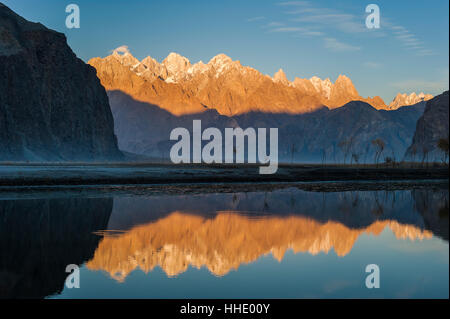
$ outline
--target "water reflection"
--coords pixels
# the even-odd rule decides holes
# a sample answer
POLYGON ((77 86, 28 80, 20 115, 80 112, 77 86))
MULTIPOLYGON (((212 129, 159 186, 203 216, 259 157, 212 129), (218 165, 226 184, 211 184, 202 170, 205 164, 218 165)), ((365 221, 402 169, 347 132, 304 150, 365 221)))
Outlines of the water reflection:
MULTIPOLYGON (((95 275, 93 282, 106 275, 119 282, 126 282, 131 272, 139 268, 150 277, 156 268, 161 268, 169 281, 182 274, 190 267, 198 269, 205 267, 210 274, 226 279, 231 271, 238 271, 244 265, 251 265, 264 256, 271 256, 281 262, 288 251, 315 256, 332 252, 344 260, 364 235, 378 236, 387 230, 391 232, 395 241, 427 241, 437 237, 444 239, 448 247, 448 189, 437 188, 391 191, 310 192, 293 187, 264 192, 252 192, 163 195, 149 193, 138 196, 122 195, 111 198, 99 198, 84 194, 81 198, 74 195, 51 199, 47 198, 0 200, 0 298, 40 298, 61 293, 64 289, 65 267, 69 264, 85 265, 85 269, 95 275)), ((274 267, 266 277, 284 276, 274 267)), ((448 269, 448 253, 444 259, 448 269)), ((416 258, 424 258, 418 252, 416 258)))
POLYGON ((420 229, 429 230, 435 235, 448 240, 448 209, 448 189, 422 189, 391 191, 358 191, 336 192, 314 192, 306 191, 296 188, 289 188, 262 192, 216 193, 210 194, 136 196, 130 197, 122 196, 114 198, 114 206, 108 225, 108 229, 115 230, 128 230, 136 226, 150 223, 165 218, 174 212, 211 218, 222 212, 231 212, 241 215, 256 218, 297 216, 307 218, 323 224, 331 221, 339 223, 351 229, 360 229, 368 227, 377 221, 394 221, 404 225, 412 225, 420 229))
POLYGON ((387 227, 392 230, 397 239, 431 239, 432 231, 422 230, 414 225, 402 225, 395 221, 376 221, 368 227, 353 229, 333 220, 322 224, 310 218, 293 216, 287 217, 269 217, 253 218, 232 213, 220 213, 212 219, 175 212, 153 223, 135 227, 123 235, 111 237, 107 236, 100 243, 92 259, 87 264, 88 269, 106 271, 118 281, 123 281, 129 273, 138 267, 146 273, 150 272, 159 265, 168 276, 175 276, 187 270, 189 265, 199 269, 204 266, 214 275, 222 276, 244 264, 250 263, 267 254, 271 254, 280 262, 288 249, 292 249, 294 253, 305 252, 314 255, 322 252, 327 253, 332 249, 341 257, 347 255, 360 235, 364 233, 378 235, 387 227))

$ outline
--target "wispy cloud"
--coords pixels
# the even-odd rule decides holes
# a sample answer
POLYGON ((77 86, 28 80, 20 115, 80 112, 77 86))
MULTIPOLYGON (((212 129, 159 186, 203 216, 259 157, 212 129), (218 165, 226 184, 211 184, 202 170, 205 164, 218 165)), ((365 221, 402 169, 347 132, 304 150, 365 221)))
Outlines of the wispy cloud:
POLYGON ((336 52, 342 52, 357 51, 361 49, 360 47, 344 43, 334 38, 324 38, 324 47, 336 52))
POLYGON ((311 4, 310 1, 285 1, 287 2, 282 2, 278 3, 278 5, 283 6, 307 6, 311 4))
POLYGON ((304 31, 302 34, 306 36, 322 36, 325 34, 322 32, 318 31, 314 31, 308 30, 310 31, 304 31))
MULTIPOLYGON (((261 27, 270 32, 291 34, 296 37, 316 37, 323 40, 324 47, 335 52, 361 51, 362 47, 353 43, 356 38, 363 40, 368 37, 372 38, 387 37, 394 37, 404 50, 412 52, 418 56, 429 56, 437 54, 431 49, 412 32, 403 26, 391 22, 389 18, 383 15, 381 24, 383 29, 368 29, 365 25, 365 13, 358 15, 331 8, 326 8, 320 7, 311 1, 284 1, 277 4, 283 11, 286 16, 286 21, 267 23, 261 27)), ((251 19, 253 22, 265 17, 256 17, 251 19)), ((364 65, 367 67, 375 68, 375 66, 364 65)))
POLYGON ((263 27, 269 28, 278 27, 284 26, 286 24, 279 22, 271 22, 267 24, 263 27))
POLYGON ((400 90, 402 92, 418 92, 423 91, 427 93, 436 94, 441 93, 449 88, 449 71, 448 67, 446 68, 437 70, 438 75, 438 79, 434 79, 430 81, 428 81, 421 79, 409 79, 402 81, 392 82, 389 84, 390 86, 400 90))
POLYGON ((272 28, 268 31, 270 32, 281 33, 293 33, 304 36, 323 36, 324 34, 323 32, 307 29, 309 28, 297 27, 278 27, 276 28, 272 28))
POLYGON ((263 16, 256 16, 258 17, 253 17, 246 20, 249 22, 254 22, 263 20, 266 18, 263 16))
POLYGON ((364 21, 356 16, 348 13, 326 8, 321 8, 309 1, 285 1, 277 4, 283 8, 284 12, 288 17, 283 26, 273 26, 268 32, 290 33, 298 37, 316 37, 322 39, 325 48, 334 52, 342 52, 358 51, 362 48, 347 42, 352 40, 348 38, 344 41, 336 37, 336 30, 345 33, 352 34, 364 32, 368 30, 364 26, 364 21))
POLYGON ((306 29, 298 27, 297 27, 281 27, 277 28, 270 30, 272 32, 302 32, 306 29))
POLYGON ((115 49, 110 51, 112 53, 122 53, 120 54, 130 53, 128 46, 124 45, 120 46, 115 49))
POLYGON ((291 21, 315 25, 324 27, 331 26, 336 29, 346 33, 352 33, 369 32, 365 27, 363 18, 347 13, 336 10, 325 8, 316 7, 308 2, 299 1, 301 2, 285 2, 280 4, 288 8, 286 14, 298 17, 291 18, 291 21))
POLYGON ((391 30, 392 35, 399 41, 405 50, 413 51, 417 56, 426 56, 435 55, 435 52, 428 48, 426 48, 424 43, 418 39, 416 35, 403 26, 391 23, 389 19, 385 19, 384 26, 391 30))
POLYGON ((368 62, 363 63, 363 66, 367 68, 373 69, 377 69, 381 67, 382 65, 381 63, 370 61, 366 61, 368 62))
POLYGON ((292 19, 292 21, 304 23, 309 23, 318 25, 331 26, 343 32, 348 33, 355 33, 366 32, 369 30, 364 27, 363 23, 357 21, 356 16, 349 14, 327 13, 329 14, 316 14, 292 19))
POLYGON ((437 54, 433 51, 428 49, 424 49, 418 48, 419 50, 417 51, 417 55, 420 56, 430 56, 435 55, 437 54))

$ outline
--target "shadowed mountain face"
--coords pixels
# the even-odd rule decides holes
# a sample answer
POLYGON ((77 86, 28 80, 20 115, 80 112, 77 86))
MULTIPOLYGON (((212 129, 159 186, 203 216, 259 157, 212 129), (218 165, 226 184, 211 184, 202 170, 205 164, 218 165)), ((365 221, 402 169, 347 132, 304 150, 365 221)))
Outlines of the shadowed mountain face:
POLYGON ((192 121, 196 119, 201 119, 203 127, 216 127, 222 129, 226 127, 237 127, 239 126, 235 119, 221 115, 215 110, 208 110, 202 113, 193 115, 175 116, 169 112, 158 107, 159 106, 136 101, 129 96, 119 91, 110 91, 108 94, 110 101, 111 108, 114 119, 115 132, 118 137, 118 145, 121 150, 133 153, 168 159, 171 146, 173 142, 169 140, 171 130, 178 127, 184 127, 192 131, 192 121))
POLYGON ((0 298, 41 298, 61 292, 66 278, 69 274, 65 272, 67 265, 72 264, 80 265, 92 257, 94 251, 98 245, 99 237, 93 234, 96 230, 105 228, 108 222, 112 208, 112 199, 104 198, 60 198, 58 199, 1 200, 0 205, 0 298))
POLYGON ((439 139, 448 139, 449 135, 449 91, 447 91, 437 96, 427 102, 425 110, 422 116, 418 120, 412 143, 408 149, 406 155, 409 158, 413 159, 440 160, 442 156, 442 154, 437 147, 439 139))
POLYGON ((280 158, 285 161, 328 162, 345 162, 373 163, 376 150, 371 143, 374 139, 381 138, 385 144, 385 149, 382 155, 381 160, 388 156, 397 160, 401 160, 413 134, 415 124, 419 116, 423 113, 424 103, 411 106, 406 106, 394 111, 377 110, 365 102, 354 101, 333 110, 323 109, 309 114, 299 115, 295 117, 272 117, 265 114, 246 114, 236 118, 237 122, 242 126, 279 127, 279 138, 280 158))
POLYGON ((64 35, 48 29, 41 24, 29 22, 17 15, 4 5, 0 3, 0 160, 22 160, 43 161, 101 160, 116 159, 122 156, 117 147, 117 142, 113 129, 113 120, 105 91, 96 76, 95 70, 78 59, 67 44, 64 35))
POLYGON ((202 129, 209 127, 216 127, 223 131, 224 127, 252 127, 279 128, 279 160, 286 162, 340 162, 344 161, 373 162, 376 150, 370 142, 380 137, 386 144, 381 160, 388 156, 400 160, 411 142, 417 120, 423 112, 424 102, 415 105, 402 107, 394 111, 377 110, 365 102, 351 102, 342 107, 330 110, 324 107, 314 112, 305 114, 278 114, 258 112, 252 112, 231 117, 221 115, 215 110, 209 110, 196 114, 175 116, 157 106, 137 101, 121 91, 109 91, 108 95, 115 122, 115 131, 118 137, 119 148, 125 151, 155 157, 168 159, 171 146, 174 142, 169 141, 170 131, 177 127, 184 127, 192 131, 192 120, 197 119, 202 120, 202 129), (345 147, 339 144, 344 141, 348 142, 345 147))

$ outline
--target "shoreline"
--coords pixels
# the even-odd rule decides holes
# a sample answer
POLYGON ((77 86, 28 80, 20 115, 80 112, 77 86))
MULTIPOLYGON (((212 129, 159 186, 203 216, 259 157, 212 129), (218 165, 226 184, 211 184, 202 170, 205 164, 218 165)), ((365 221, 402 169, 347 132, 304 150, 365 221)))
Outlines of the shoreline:
POLYGON ((248 165, 244 166, 192 165, 100 165, 42 165, 38 166, 28 165, 0 166, 0 184, 2 188, 10 186, 82 186, 97 185, 101 186, 110 185, 158 185, 181 184, 262 183, 332 182, 369 181, 383 182, 394 181, 440 180, 448 183, 449 175, 448 167, 410 168, 392 168, 382 167, 378 168, 348 167, 341 167, 335 166, 325 167, 317 165, 281 165, 276 174, 268 175, 259 175, 257 166, 248 165))

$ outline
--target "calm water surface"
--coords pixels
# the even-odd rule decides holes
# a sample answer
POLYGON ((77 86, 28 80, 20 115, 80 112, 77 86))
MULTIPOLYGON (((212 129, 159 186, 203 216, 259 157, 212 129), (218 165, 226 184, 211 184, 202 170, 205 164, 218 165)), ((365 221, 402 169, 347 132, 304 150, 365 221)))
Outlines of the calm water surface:
POLYGON ((359 297, 414 298, 449 298, 448 195, 448 188, 438 187, 392 191, 310 192, 293 186, 269 191, 252 191, 251 186, 231 192, 206 192, 166 194, 143 189, 138 193, 116 192, 77 192, 1 193, 0 201, 0 297, 5 298, 336 298, 359 297), (70 289, 65 286, 66 268, 70 263, 80 266, 80 289, 70 289), (367 264, 377 264, 380 269, 380 289, 368 289, 365 285, 367 264))

